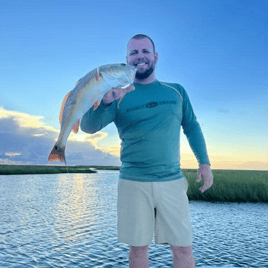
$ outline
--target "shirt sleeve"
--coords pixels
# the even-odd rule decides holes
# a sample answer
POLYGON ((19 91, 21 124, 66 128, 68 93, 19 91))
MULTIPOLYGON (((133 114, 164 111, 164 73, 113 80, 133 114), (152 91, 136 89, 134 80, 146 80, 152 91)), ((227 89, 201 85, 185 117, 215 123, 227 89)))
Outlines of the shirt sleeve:
POLYGON ((93 134, 105 127, 110 123, 114 121, 115 120, 116 110, 116 101, 114 101, 111 105, 107 106, 101 100, 101 102, 98 108, 94 111, 93 112, 93 107, 85 113, 83 117, 82 118, 80 126, 81 130, 87 133, 93 134))
POLYGON ((186 136, 188 140, 190 146, 199 164, 199 165, 204 164, 206 164, 211 165, 209 159, 206 146, 205 140, 200 126, 195 115, 191 104, 188 95, 184 89, 183 90, 183 112, 182 125, 184 133, 186 136))

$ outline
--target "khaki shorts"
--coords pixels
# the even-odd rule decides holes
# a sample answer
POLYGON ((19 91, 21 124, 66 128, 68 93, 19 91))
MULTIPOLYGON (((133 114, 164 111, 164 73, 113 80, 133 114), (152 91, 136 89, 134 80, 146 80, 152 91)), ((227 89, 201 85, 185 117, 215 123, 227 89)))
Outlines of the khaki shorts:
POLYGON ((185 177, 173 181, 156 182, 143 182, 119 179, 118 186, 117 212, 118 242, 125 243, 131 246, 139 246, 150 245, 154 234, 155 234, 155 244, 169 244, 175 246, 192 246, 192 229, 190 215, 190 210, 189 201, 186 193, 188 188, 188 182, 185 177))

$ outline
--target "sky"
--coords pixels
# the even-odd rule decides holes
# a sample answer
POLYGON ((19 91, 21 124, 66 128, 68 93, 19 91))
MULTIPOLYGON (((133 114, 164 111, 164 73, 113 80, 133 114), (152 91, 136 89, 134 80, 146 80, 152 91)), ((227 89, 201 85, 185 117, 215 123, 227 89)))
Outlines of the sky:
MULTIPOLYGON (((136 34, 142 33, 151 37, 155 44, 159 57, 155 72, 158 80, 166 82, 178 83, 184 87, 189 97, 205 138, 212 169, 268 170, 268 64, 267 35, 268 21, 267 10, 268 4, 267 0, 211 0, 119 1, 86 1, 0 0, 0 164, 9 164, 54 165, 62 162, 48 162, 47 158, 59 134, 60 124, 58 119, 62 100, 67 93, 74 88, 76 81, 98 66, 105 64, 126 62, 126 47, 130 38, 136 34)), ((115 124, 111 123, 96 134, 87 134, 79 130, 78 134, 71 134, 66 147, 66 159, 68 165, 104 165, 120 166, 120 140, 115 124)), ((181 128, 181 168, 198 169, 198 163, 181 128)))

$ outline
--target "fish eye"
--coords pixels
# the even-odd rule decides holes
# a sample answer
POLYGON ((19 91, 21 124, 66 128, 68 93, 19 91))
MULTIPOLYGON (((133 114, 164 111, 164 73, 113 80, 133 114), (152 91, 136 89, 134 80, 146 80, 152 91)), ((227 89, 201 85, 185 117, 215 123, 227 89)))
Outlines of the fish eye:
POLYGON ((126 64, 124 63, 122 63, 121 66, 126 66, 126 64))

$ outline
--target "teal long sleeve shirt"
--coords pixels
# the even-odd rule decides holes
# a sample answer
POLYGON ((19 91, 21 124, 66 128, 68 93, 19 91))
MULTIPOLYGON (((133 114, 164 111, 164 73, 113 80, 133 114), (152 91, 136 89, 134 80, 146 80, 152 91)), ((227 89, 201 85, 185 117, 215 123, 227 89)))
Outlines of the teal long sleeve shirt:
POLYGON ((102 100, 100 105, 94 112, 92 107, 83 117, 81 121, 81 127, 82 131, 93 134, 99 131, 113 121, 118 129, 119 136, 121 140, 121 146, 120 159, 122 163, 120 170, 120 178, 130 180, 147 182, 160 181, 168 181, 182 178, 184 176, 180 168, 180 131, 181 125, 199 164, 210 164, 208 156, 204 137, 185 89, 180 84, 161 82, 157 80, 152 83, 144 85, 134 83, 135 90, 126 94, 122 100, 116 100, 109 106, 105 106, 102 100))

